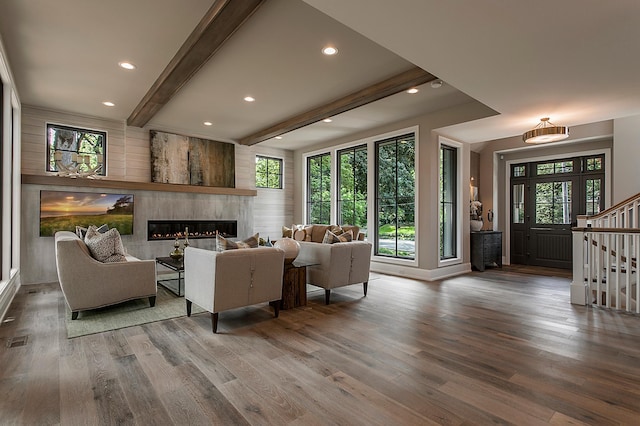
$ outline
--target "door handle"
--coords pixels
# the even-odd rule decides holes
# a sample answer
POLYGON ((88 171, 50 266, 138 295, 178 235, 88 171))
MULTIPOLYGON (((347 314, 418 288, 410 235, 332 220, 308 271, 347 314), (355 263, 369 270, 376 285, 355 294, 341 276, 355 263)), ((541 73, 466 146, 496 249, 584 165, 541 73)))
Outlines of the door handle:
POLYGON ((529 229, 533 230, 544 231, 549 231, 553 229, 551 228, 536 227, 532 227, 529 229))

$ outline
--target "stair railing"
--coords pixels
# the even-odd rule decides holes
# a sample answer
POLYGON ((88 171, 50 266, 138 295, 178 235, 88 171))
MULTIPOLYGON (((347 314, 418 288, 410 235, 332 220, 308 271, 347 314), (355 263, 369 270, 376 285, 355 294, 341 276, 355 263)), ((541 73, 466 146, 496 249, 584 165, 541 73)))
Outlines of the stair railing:
POLYGON ((578 226, 573 228, 573 280, 571 286, 571 303, 583 305, 589 304, 631 312, 640 313, 640 279, 637 270, 637 261, 640 257, 640 228, 639 223, 640 193, 594 216, 578 216, 578 226))

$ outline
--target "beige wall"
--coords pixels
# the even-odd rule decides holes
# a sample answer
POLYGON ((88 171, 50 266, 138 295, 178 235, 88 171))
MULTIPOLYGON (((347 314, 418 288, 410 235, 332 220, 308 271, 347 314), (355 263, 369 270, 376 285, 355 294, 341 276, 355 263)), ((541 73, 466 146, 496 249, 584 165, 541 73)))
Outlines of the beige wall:
POLYGON ((638 176, 639 169, 640 145, 640 115, 636 116, 619 119, 614 120, 614 131, 615 149, 613 155, 613 162, 615 165, 613 172, 614 191, 611 203, 615 204, 639 193, 640 193, 640 180, 638 176))

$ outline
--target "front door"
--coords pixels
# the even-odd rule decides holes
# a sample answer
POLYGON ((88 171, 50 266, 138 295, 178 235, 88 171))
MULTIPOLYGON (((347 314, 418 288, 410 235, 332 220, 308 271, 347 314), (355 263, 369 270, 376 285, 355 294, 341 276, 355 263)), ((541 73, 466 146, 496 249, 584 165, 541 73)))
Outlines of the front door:
POLYGON ((604 176, 604 159, 601 155, 513 165, 511 169, 511 263, 571 269, 572 265, 572 237, 571 228, 576 222, 577 214, 597 214, 603 207, 604 198, 602 193, 604 176))

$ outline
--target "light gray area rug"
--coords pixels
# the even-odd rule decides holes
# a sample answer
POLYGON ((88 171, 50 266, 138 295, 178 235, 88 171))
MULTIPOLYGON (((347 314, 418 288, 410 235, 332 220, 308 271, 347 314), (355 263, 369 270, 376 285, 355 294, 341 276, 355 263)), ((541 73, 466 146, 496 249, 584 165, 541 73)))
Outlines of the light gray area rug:
MULTIPOLYGON (((177 297, 159 285, 155 307, 150 308, 148 298, 134 300, 103 308, 80 312, 77 320, 71 320, 71 313, 67 307, 65 317, 68 338, 72 338, 92 334, 134 326, 178 317, 186 316, 186 305, 184 297, 177 297)), ((194 304, 192 308, 192 314, 204 312, 204 310, 194 304)))

